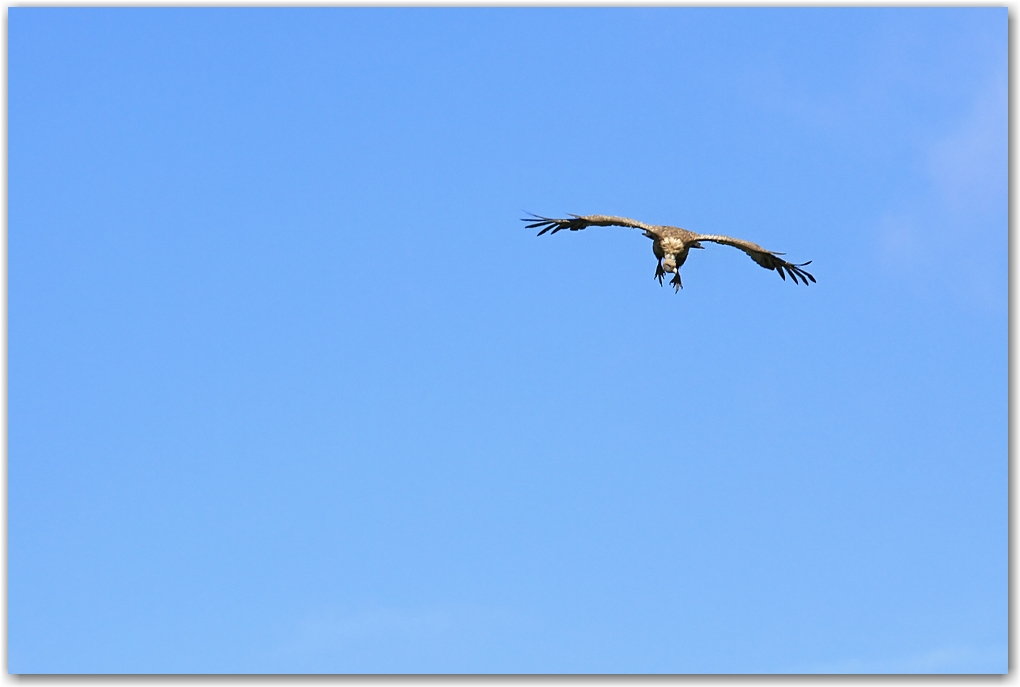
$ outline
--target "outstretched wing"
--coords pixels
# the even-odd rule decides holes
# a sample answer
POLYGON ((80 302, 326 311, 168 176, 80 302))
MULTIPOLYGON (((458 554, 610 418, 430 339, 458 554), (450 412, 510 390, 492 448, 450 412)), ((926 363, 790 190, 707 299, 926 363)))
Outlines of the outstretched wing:
POLYGON ((573 231, 581 230, 591 226, 620 226, 641 229, 657 236, 656 227, 632 219, 619 217, 598 215, 584 216, 570 215, 570 219, 555 219, 532 215, 532 217, 521 220, 528 223, 527 228, 540 228, 539 236, 551 230, 551 234, 566 229, 573 231))
POLYGON ((748 241, 720 235, 699 235, 694 240, 699 241, 708 241, 730 246, 737 248, 748 254, 756 263, 764 268, 777 271, 785 281, 786 277, 785 271, 795 283, 799 283, 798 276, 805 284, 817 282, 812 275, 801 268, 811 263, 811 261, 799 264, 790 263, 780 257, 783 253, 769 251, 754 243, 748 241))

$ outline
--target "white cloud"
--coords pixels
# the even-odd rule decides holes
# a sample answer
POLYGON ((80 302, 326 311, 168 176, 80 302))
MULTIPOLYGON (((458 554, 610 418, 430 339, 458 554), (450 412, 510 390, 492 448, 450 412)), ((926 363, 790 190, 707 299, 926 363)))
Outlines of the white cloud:
POLYGON ((989 646, 983 647, 961 646, 959 647, 947 647, 897 658, 872 660, 862 659, 851 659, 815 667, 805 672, 829 674, 899 674, 1006 673, 1008 654, 1006 646, 989 646))
POLYGON ((964 221, 961 228, 966 231, 972 231, 979 226, 982 220, 995 219, 996 213, 1004 209, 1008 179, 1008 97, 1006 81, 999 78, 981 93, 965 120, 958 129, 932 146, 928 154, 928 170, 942 206, 964 221))
POLYGON ((450 628, 452 624, 451 612, 440 609, 413 611, 389 608, 369 610, 345 616, 305 620, 298 633, 316 642, 324 642, 328 643, 362 637, 393 635, 416 636, 430 636, 450 628))
POLYGON ((1005 303, 1006 291, 1008 213, 1008 104, 1005 78, 996 78, 981 91, 965 115, 948 133, 921 150, 921 165, 926 177, 925 189, 888 212, 878 221, 879 246, 883 263, 889 271, 901 274, 916 284, 927 285, 933 281, 970 300, 996 307, 1005 303))
POLYGON ((443 606, 411 608, 377 607, 347 613, 321 612, 308 617, 291 627, 286 638, 269 658, 287 665, 295 662, 318 666, 324 661, 338 670, 347 665, 363 665, 365 659, 382 653, 391 655, 396 670, 402 664, 396 657, 422 651, 434 658, 449 655, 451 650, 464 643, 465 638, 481 633, 491 632, 494 626, 505 626, 520 620, 516 614, 494 609, 455 604, 443 606))
POLYGON ((346 614, 325 613, 305 618, 293 628, 289 637, 279 651, 279 659, 306 659, 317 656, 330 656, 339 652, 343 654, 348 647, 367 641, 373 643, 391 641, 402 643, 433 639, 448 632, 454 625, 453 613, 440 608, 426 609, 375 608, 346 614))

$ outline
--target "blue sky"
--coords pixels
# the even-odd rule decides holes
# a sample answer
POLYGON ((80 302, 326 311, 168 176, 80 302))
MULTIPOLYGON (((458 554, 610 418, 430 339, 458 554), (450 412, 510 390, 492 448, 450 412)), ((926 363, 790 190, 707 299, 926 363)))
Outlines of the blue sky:
POLYGON ((296 9, 9 9, 9 667, 10 672, 1004 672, 1007 652, 1007 9, 296 9), (525 210, 547 215, 607 213, 749 239, 811 265, 817 285, 794 286, 727 247, 712 245, 687 261, 680 294, 654 283, 651 244, 636 231, 610 227, 538 238, 519 221, 525 210))

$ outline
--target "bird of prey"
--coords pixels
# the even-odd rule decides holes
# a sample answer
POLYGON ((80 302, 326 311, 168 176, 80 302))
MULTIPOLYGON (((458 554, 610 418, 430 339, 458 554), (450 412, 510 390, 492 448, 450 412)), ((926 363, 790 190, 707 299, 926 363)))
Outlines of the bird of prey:
POLYGON ((653 241, 653 252, 658 261, 654 277, 662 286, 664 274, 672 272, 674 276, 670 283, 678 293, 682 286, 680 268, 686 260, 690 249, 703 249, 701 242, 713 242, 738 248, 747 254, 761 267, 777 271, 785 282, 787 273, 794 282, 807 284, 816 282, 814 277, 803 269, 810 261, 799 264, 791 263, 781 258, 784 253, 769 251, 752 242, 721 235, 700 234, 677 227, 665 225, 650 225, 628 218, 599 215, 582 216, 570 215, 568 219, 555 219, 534 215, 521 221, 528 222, 527 228, 540 228, 539 236, 548 232, 555 233, 562 230, 580 231, 590 226, 617 226, 628 227, 642 230, 645 236, 653 241))

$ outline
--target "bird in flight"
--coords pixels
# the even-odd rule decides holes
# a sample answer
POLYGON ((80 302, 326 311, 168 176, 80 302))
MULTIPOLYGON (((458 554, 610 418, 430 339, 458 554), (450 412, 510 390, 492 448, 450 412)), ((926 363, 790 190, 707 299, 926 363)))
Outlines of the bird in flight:
POLYGON ((777 271, 785 282, 787 273, 795 283, 815 283, 816 279, 802 268, 812 261, 795 265, 781 258, 784 253, 769 251, 752 242, 721 235, 706 235, 667 225, 650 225, 628 218, 599 215, 582 216, 572 215, 567 219, 555 219, 534 215, 521 221, 528 222, 527 228, 539 228, 539 237, 547 232, 555 233, 562 230, 580 231, 590 226, 617 226, 641 229, 645 236, 653 241, 653 252, 658 261, 654 277, 662 285, 665 273, 675 273, 671 283, 677 293, 682 287, 680 268, 686 260, 690 249, 703 249, 701 242, 707 241, 735 247, 746 253, 761 267, 777 271))

